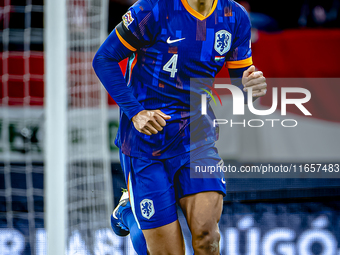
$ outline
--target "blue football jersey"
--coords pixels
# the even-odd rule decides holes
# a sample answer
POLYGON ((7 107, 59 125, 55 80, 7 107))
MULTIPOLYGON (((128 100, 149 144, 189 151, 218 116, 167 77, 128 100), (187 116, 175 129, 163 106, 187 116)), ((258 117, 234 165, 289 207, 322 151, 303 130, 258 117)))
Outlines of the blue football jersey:
POLYGON ((231 0, 215 0, 209 14, 205 17, 190 7, 186 0, 140 0, 135 3, 123 17, 123 21, 114 29, 122 45, 134 52, 129 59, 126 75, 126 80, 136 98, 146 110, 158 109, 171 117, 162 131, 155 135, 149 136, 142 134, 135 129, 131 120, 121 111, 120 125, 116 139, 116 144, 124 154, 135 157, 143 157, 163 159, 173 157, 209 143, 215 142, 218 135, 211 123, 215 116, 209 106, 207 115, 201 115, 200 111, 190 112, 193 102, 191 91, 197 90, 197 94, 204 93, 199 87, 190 83, 191 78, 214 78, 225 63, 228 68, 243 68, 252 65, 250 38, 251 34, 251 27, 248 15, 243 7, 231 0), (200 125, 193 134, 195 123, 200 125), (194 134, 196 139, 189 139, 194 134))

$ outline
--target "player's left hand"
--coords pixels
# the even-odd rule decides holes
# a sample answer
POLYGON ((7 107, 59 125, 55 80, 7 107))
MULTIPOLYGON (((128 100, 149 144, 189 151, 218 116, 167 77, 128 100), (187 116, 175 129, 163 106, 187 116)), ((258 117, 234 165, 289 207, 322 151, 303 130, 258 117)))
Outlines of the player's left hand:
POLYGON ((255 67, 256 66, 252 65, 243 73, 242 83, 244 86, 244 91, 248 91, 248 87, 252 87, 252 96, 256 98, 261 97, 265 95, 267 91, 267 88, 266 79, 261 71, 255 71, 255 67))

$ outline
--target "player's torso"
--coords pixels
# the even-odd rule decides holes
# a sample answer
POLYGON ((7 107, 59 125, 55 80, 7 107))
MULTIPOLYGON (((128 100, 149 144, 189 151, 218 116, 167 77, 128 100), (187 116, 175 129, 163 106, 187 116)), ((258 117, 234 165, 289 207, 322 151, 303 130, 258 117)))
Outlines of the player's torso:
MULTIPOLYGON (((190 83, 190 78, 213 78, 224 64, 229 52, 232 52, 235 36, 235 26, 234 2, 229 0, 216 0, 211 12, 207 17, 203 17, 186 5, 186 0, 140 0, 134 7, 135 12, 143 10, 143 6, 137 5, 146 1, 155 3, 152 9, 152 22, 148 12, 139 20, 139 29, 137 28, 139 38, 143 38, 149 43, 140 48, 129 62, 128 83, 137 99, 146 110, 159 109, 171 116, 163 131, 156 135, 147 136, 137 132, 132 126, 131 122, 123 115, 121 122, 119 140, 123 153, 128 155, 137 156, 145 155, 166 158, 175 156, 207 143, 213 143, 216 138, 215 129, 211 127, 211 114, 204 117, 205 126, 200 125, 197 142, 192 143, 190 139, 193 133, 190 126, 197 116, 201 116, 199 110, 195 113, 190 109, 200 109, 192 106, 192 93, 193 87, 190 83)), ((199 101, 201 91, 197 88, 199 101)), ((129 22, 134 22, 130 17, 129 22)))
POLYGON ((159 0, 156 8, 153 9, 153 14, 155 18, 155 35, 151 44, 146 46, 139 50, 136 64, 133 70, 132 74, 136 80, 151 88, 156 93, 163 93, 171 98, 171 94, 176 93, 176 90, 190 91, 190 78, 210 78, 214 77, 224 64, 227 55, 231 48, 234 37, 234 31, 235 17, 230 0, 216 0, 210 14, 206 18, 196 12, 187 4, 186 0, 159 0))

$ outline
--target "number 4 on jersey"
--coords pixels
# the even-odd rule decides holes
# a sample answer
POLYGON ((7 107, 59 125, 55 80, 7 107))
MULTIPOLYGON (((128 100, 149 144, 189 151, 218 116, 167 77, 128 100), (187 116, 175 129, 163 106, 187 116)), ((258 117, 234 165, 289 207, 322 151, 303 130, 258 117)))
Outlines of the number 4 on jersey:
POLYGON ((178 70, 176 68, 177 66, 178 54, 174 54, 170 60, 164 65, 163 70, 167 72, 170 72, 170 77, 173 78, 174 78, 178 70))

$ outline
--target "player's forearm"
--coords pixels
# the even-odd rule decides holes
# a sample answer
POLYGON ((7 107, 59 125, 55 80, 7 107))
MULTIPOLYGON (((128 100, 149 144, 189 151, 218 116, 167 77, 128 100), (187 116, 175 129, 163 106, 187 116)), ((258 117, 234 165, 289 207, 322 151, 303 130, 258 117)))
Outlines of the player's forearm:
POLYGON ((93 67, 98 77, 110 95, 121 108, 128 117, 130 119, 138 113, 144 109, 134 96, 131 90, 127 85, 120 68, 118 63, 130 55, 131 51, 126 48, 121 44, 114 30, 107 39, 102 45, 96 54, 93 60, 93 67))
MULTIPOLYGON (((229 69, 228 69, 231 81, 232 84, 238 87, 242 90, 242 91, 244 95, 245 103, 246 105, 248 101, 248 93, 244 91, 243 90, 244 87, 242 83, 243 72, 249 68, 247 67, 243 67, 245 68, 229 69)), ((254 102, 254 97, 253 100, 254 102)), ((256 98, 255 99, 256 101, 256 98)))

